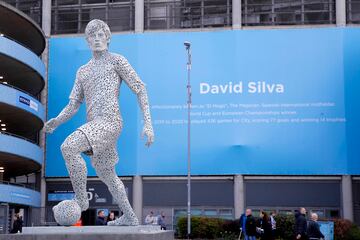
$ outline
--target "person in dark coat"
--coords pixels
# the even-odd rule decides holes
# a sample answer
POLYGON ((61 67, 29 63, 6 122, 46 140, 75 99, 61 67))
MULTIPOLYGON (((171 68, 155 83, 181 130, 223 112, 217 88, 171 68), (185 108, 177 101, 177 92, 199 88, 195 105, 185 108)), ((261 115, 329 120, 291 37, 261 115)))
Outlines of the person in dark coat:
POLYGON ((246 236, 246 217, 247 217, 245 213, 244 213, 242 214, 241 215, 239 221, 240 231, 241 233, 240 234, 244 236, 246 236))
POLYGON ((160 225, 161 229, 162 230, 166 230, 165 215, 164 211, 163 213, 162 211, 160 215, 158 215, 157 220, 157 224, 160 225))
POLYGON ((272 228, 271 221, 268 214, 266 212, 262 211, 261 210, 260 217, 260 239, 263 240, 272 240, 273 238, 272 228))
POLYGON ((106 219, 106 223, 112 221, 116 220, 115 219, 115 213, 114 212, 110 212, 107 217, 106 219))
POLYGON ((96 220, 95 225, 106 225, 105 215, 103 210, 99 210, 98 213, 97 219, 96 220))
POLYGON ((21 233, 22 232, 23 222, 21 215, 20 217, 19 214, 15 214, 15 219, 14 221, 12 231, 11 229, 10 233, 19 233, 19 232, 21 233))
POLYGON ((324 235, 322 234, 320 230, 320 226, 317 221, 318 219, 318 215, 316 213, 312 213, 311 215, 311 219, 308 223, 307 231, 307 235, 309 239, 324 239, 324 235))
POLYGON ((245 227, 246 231, 245 240, 256 240, 257 231, 256 230, 256 220, 252 215, 252 211, 251 209, 247 209, 246 212, 246 222, 245 227))
POLYGON ((307 226, 306 213, 306 209, 301 207, 299 212, 295 214, 295 239, 299 240, 307 240, 307 226))

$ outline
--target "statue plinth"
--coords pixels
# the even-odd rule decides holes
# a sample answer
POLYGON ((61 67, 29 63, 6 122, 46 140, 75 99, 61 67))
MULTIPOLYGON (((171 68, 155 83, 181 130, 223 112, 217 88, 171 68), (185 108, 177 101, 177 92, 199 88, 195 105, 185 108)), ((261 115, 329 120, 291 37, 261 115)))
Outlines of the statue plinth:
POLYGON ((23 227, 23 233, 19 234, 10 234, 0 235, 0 240, 42 240, 46 239, 57 240, 105 240, 105 239, 122 240, 174 240, 174 232, 161 230, 159 225, 140 225, 138 226, 98 226, 68 227, 61 226, 49 227, 23 227))

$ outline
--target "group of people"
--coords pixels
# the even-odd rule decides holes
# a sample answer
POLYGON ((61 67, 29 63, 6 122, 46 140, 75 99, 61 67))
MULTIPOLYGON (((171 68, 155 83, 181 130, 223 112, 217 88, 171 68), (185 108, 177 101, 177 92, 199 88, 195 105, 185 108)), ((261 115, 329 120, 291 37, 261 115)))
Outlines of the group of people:
MULTIPOLYGON (((240 220, 240 236, 244 236, 244 240, 256 240, 258 236, 262 240, 271 240, 275 239, 277 227, 275 218, 276 214, 274 211, 270 215, 264 211, 260 211, 260 218, 256 219, 252 214, 252 210, 247 208, 245 213, 241 215, 240 220)), ((324 235, 320 232, 320 226, 317 222, 319 216, 315 213, 311 213, 311 219, 307 222, 306 215, 306 208, 300 208, 299 212, 295 214, 294 239, 299 240, 315 240, 324 239, 324 235)))
POLYGON ((305 208, 300 208, 300 210, 295 216, 295 238, 298 240, 309 240, 324 239, 324 235, 322 234, 320 230, 320 226, 317 222, 318 220, 318 216, 315 212, 311 214, 311 218, 308 222, 306 218, 306 213, 307 213, 305 208))
POLYGON ((269 216, 265 211, 261 211, 260 214, 260 218, 257 220, 252 214, 252 210, 247 208, 245 213, 241 215, 240 220, 240 235, 243 235, 245 240, 256 240, 257 236, 259 236, 263 240, 270 240, 274 239, 276 229, 275 212, 274 212, 269 216))
POLYGON ((144 221, 146 225, 160 225, 161 229, 162 230, 166 230, 165 217, 165 216, 164 212, 160 212, 162 213, 156 216, 155 216, 153 211, 149 211, 151 212, 145 217, 145 221, 144 221))
POLYGON ((115 214, 114 212, 110 212, 106 218, 104 211, 105 210, 99 210, 97 214, 97 219, 96 217, 95 225, 107 225, 108 222, 115 220, 115 214))
MULTIPOLYGON (((147 225, 160 225, 161 229, 162 230, 166 230, 165 218, 165 214, 166 213, 162 212, 158 215, 154 215, 154 213, 152 210, 145 218, 145 219, 144 223, 147 225)), ((95 223, 95 225, 107 225, 108 222, 116 219, 115 217, 115 213, 113 212, 109 212, 108 216, 106 218, 104 210, 99 210, 97 213, 97 217, 95 223)))

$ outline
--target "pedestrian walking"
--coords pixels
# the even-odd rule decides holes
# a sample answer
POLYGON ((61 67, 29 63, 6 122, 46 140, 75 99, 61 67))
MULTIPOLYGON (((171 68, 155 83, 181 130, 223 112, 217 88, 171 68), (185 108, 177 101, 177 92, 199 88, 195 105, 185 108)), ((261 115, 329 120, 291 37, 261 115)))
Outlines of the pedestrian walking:
POLYGON ((301 207, 299 212, 295 214, 295 239, 300 240, 307 240, 307 226, 306 213, 306 209, 301 207))

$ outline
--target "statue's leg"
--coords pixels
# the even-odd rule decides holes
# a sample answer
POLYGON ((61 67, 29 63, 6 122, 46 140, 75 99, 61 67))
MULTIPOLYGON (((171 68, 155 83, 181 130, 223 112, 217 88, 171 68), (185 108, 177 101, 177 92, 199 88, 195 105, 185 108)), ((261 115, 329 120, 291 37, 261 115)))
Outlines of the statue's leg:
POLYGON ((62 155, 65 160, 66 166, 68 170, 73 189, 75 193, 75 199, 78 203, 82 211, 88 210, 89 204, 86 188, 87 174, 86 164, 80 153, 91 150, 91 147, 84 133, 78 130, 67 137, 63 144, 61 146, 62 155))
POLYGON ((118 219, 114 221, 109 222, 108 225, 126 225, 130 226, 139 225, 139 222, 128 200, 125 189, 124 185, 120 179, 117 175, 115 171, 115 164, 118 159, 116 149, 108 149, 103 152, 98 154, 97 156, 93 156, 92 162, 98 176, 107 186, 109 190, 112 195, 114 200, 118 205, 120 209, 123 213, 123 216, 118 219))

